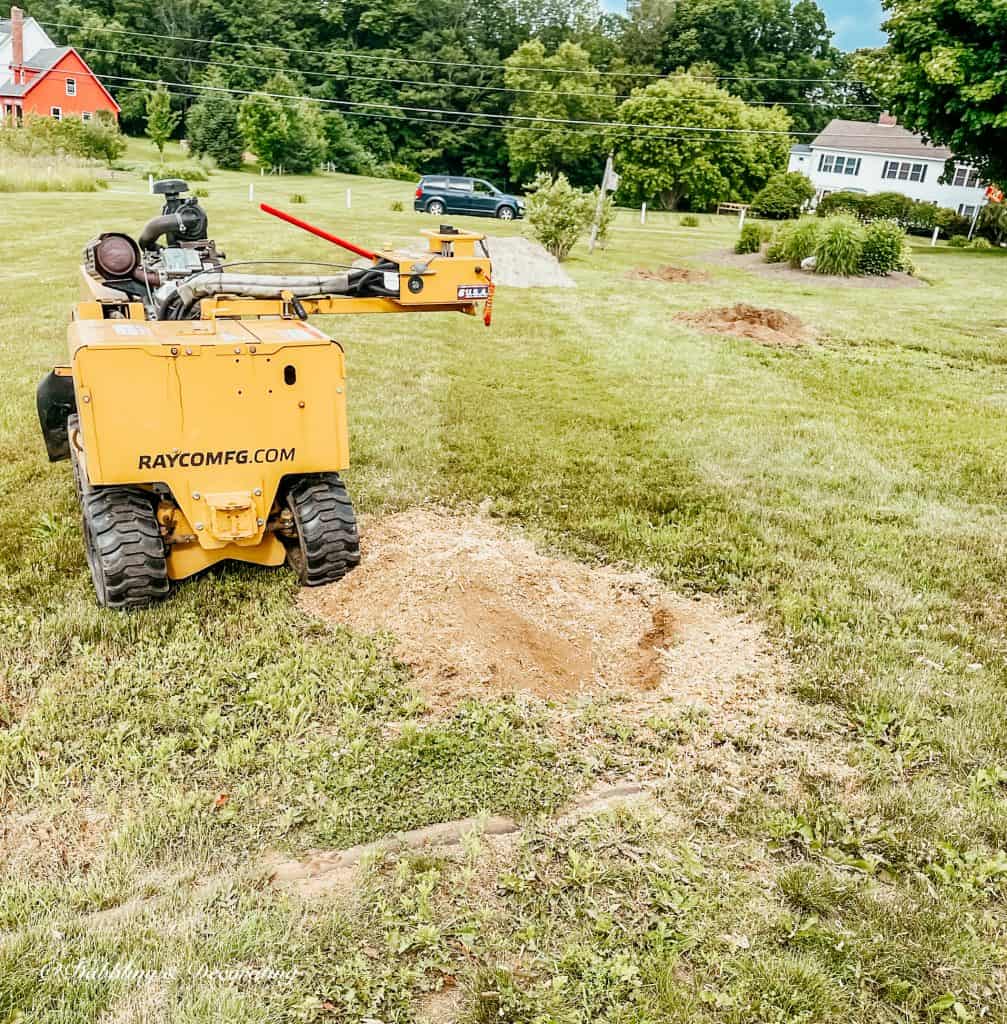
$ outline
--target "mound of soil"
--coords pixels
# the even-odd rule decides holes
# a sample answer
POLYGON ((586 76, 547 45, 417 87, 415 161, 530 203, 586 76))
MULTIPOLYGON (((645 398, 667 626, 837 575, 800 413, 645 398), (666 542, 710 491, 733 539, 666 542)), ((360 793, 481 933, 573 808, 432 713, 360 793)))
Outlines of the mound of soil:
POLYGON ((729 307, 712 308, 698 312, 683 312, 676 314, 675 319, 712 331, 729 334, 757 341, 767 345, 790 347, 802 345, 810 339, 810 331, 798 317, 779 309, 755 307, 744 303, 738 303, 729 307))
POLYGON ((528 539, 482 516, 462 516, 426 509, 415 509, 364 525, 362 566, 341 582, 302 594, 307 609, 360 633, 392 633, 395 655, 412 667, 417 681, 435 697, 449 699, 479 693, 530 691, 545 697, 560 697, 578 692, 618 689, 691 696, 721 704, 744 699, 746 681, 764 673, 769 655, 759 630, 740 616, 730 615, 713 599, 691 600, 669 592, 647 573, 626 573, 542 555, 528 539))
POLYGON ((690 283, 707 282, 710 275, 703 271, 696 271, 685 268, 681 268, 669 265, 663 265, 654 270, 639 267, 631 270, 625 275, 627 279, 636 280, 650 280, 668 283, 690 283))

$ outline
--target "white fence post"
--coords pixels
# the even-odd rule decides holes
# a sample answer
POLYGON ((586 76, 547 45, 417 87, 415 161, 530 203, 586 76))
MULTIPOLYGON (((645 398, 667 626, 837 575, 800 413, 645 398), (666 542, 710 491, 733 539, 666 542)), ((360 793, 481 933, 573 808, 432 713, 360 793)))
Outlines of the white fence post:
POLYGON ((641 206, 640 220, 640 224, 645 225, 646 221, 646 217, 647 207, 646 202, 643 202, 641 206))
POLYGON ((742 208, 740 212, 738 226, 739 234, 743 228, 747 211, 747 208, 742 208))
POLYGON ((254 183, 249 183, 248 192, 248 202, 254 202, 254 183))
POLYGON ((351 189, 347 187, 346 192, 346 208, 351 210, 351 189))
POLYGON ((153 194, 154 179, 153 174, 148 174, 148 186, 150 194, 153 194))
POLYGON ((939 226, 935 226, 932 236, 931 243, 931 247, 935 247, 939 238, 940 228, 939 226))

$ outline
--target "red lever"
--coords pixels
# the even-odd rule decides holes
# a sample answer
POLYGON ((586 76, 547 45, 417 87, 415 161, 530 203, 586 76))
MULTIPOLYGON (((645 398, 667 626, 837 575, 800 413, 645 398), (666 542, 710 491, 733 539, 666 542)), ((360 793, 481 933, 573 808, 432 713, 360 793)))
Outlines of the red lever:
POLYGON ((362 257, 374 260, 378 258, 375 253, 358 246, 331 233, 265 203, 260 203, 260 210, 278 218, 362 257))

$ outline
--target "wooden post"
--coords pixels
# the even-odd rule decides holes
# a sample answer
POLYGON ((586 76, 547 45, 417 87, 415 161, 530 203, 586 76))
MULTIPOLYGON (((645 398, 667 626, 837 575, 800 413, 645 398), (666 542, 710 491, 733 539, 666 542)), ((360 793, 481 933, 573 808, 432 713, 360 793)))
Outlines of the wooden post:
POLYGON ((597 239, 609 178, 612 168, 612 152, 610 151, 607 157, 598 196, 594 218, 592 222, 589 240, 589 254, 593 252, 597 239))

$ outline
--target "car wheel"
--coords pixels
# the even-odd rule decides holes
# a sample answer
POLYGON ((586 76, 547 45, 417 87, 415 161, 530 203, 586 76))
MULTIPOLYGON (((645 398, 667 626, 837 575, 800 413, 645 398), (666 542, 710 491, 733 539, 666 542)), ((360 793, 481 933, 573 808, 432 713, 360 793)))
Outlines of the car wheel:
POLYGON ((515 216, 515 212, 512 206, 503 205, 496 211, 496 217, 501 220, 512 220, 515 216))
POLYGON ((434 199, 429 202, 427 206, 427 212, 435 216, 441 216, 445 211, 445 204, 440 200, 434 199))

